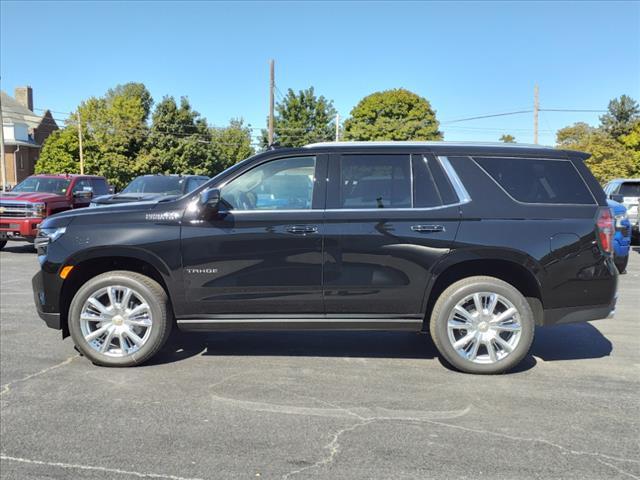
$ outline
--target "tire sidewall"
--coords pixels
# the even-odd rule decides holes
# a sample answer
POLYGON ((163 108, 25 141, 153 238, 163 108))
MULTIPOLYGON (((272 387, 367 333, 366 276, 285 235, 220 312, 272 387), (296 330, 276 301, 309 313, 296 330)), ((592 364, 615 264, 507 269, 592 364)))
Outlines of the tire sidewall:
POLYGON ((123 274, 104 274, 90 280, 77 291, 71 303, 68 318, 69 331, 76 346, 83 354, 94 362, 104 366, 130 366, 140 364, 152 356, 164 343, 168 320, 167 315, 166 300, 158 298, 158 294, 142 282, 123 274), (139 294, 149 306, 153 321, 150 336, 144 345, 138 350, 132 354, 122 358, 109 356, 96 351, 85 341, 80 325, 80 315, 84 304, 91 295, 102 288, 115 285, 119 285, 131 288, 139 294))
POLYGON ((527 301, 518 290, 506 283, 496 279, 496 281, 481 280, 454 288, 445 290, 442 295, 443 303, 433 311, 439 315, 431 320, 434 324, 433 333, 439 337, 437 344, 445 359, 453 366, 462 371, 470 373, 502 373, 513 368, 522 361, 529 351, 535 333, 535 324, 531 308, 527 301), (468 296, 480 292, 494 292, 508 299, 518 311, 522 328, 520 340, 514 351, 505 358, 491 364, 476 364, 462 358, 455 350, 448 337, 448 321, 451 311, 459 301, 468 296))

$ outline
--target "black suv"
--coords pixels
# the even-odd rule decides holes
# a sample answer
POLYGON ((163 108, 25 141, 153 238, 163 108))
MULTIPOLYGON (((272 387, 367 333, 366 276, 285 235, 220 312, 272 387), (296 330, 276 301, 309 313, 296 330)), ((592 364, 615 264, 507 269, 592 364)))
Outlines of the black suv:
POLYGON ((32 280, 38 312, 49 326, 72 336, 77 348, 95 364, 132 367, 149 359, 161 348, 175 323, 180 330, 199 331, 299 329, 429 331, 441 355, 457 369, 475 373, 500 373, 517 365, 529 351, 536 326, 601 319, 614 313, 617 276, 611 253, 614 224, 602 189, 584 164, 586 153, 528 146, 407 142, 355 143, 316 144, 301 148, 269 150, 233 166, 193 192, 171 202, 132 204, 67 212, 45 219, 37 242, 41 270, 32 280))
POLYGON ((143 201, 152 201, 174 199, 192 191, 209 180, 209 177, 197 175, 150 175, 138 176, 128 184, 121 193, 110 195, 105 195, 93 198, 89 207, 103 206, 120 203, 143 201))

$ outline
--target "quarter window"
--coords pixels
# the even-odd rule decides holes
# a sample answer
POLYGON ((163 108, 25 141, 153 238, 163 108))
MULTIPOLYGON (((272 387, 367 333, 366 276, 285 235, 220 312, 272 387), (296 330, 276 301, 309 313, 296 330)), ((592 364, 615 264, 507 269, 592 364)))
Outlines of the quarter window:
POLYGON ((222 190, 222 198, 232 210, 265 210, 312 209, 316 157, 293 157, 271 161, 256 167, 229 182, 222 190))
POLYGON ((477 158, 473 159, 506 191, 519 202, 532 203, 559 204, 594 204, 594 199, 578 172, 571 162, 567 160, 533 159, 486 157, 477 158))
POLYGON ((412 206, 411 182, 411 168, 409 155, 346 155, 341 157, 341 207, 347 209, 394 208, 408 208, 412 206))

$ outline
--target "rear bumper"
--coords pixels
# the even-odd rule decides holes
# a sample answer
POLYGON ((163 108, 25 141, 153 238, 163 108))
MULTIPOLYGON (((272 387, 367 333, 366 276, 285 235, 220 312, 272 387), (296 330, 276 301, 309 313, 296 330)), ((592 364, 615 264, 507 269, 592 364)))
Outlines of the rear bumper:
POLYGON ((22 218, 0 217, 0 238, 8 240, 25 240, 32 241, 37 235, 37 229, 43 219, 41 218, 22 218))
POLYGON ((551 309, 544 310, 544 326, 590 321, 614 317, 617 299, 617 295, 610 304, 551 309))

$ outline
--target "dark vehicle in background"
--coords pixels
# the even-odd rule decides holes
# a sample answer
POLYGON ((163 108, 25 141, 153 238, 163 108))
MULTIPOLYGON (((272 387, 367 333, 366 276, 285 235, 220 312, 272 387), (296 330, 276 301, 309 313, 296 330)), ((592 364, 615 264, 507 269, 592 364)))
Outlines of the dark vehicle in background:
POLYGON ((618 273, 612 259, 614 220, 602 189, 584 163, 588 154, 535 146, 433 142, 339 142, 265 151, 229 168, 192 193, 168 202, 126 204, 61 214, 46 220, 36 241, 41 268, 32 281, 38 313, 49 326, 71 336, 78 349, 95 364, 114 366, 140 365, 159 351, 174 326, 186 331, 265 330, 376 330, 429 331, 442 357, 457 369, 474 373, 500 373, 517 366, 529 351, 536 327, 604 318, 614 313, 618 273))
POLYGON ((640 241, 640 216, 639 212, 640 196, 640 179, 616 179, 609 182, 605 185, 604 190, 608 197, 613 200, 624 205, 627 210, 627 214, 632 227, 632 237, 635 242, 640 241))
POLYGON ((91 207, 138 201, 154 201, 174 199, 192 191, 210 179, 210 177, 194 175, 143 175, 136 178, 129 183, 122 192, 112 195, 104 195, 93 199, 91 203, 91 207))
POLYGON ((83 175, 34 175, 25 179, 9 192, 0 192, 0 248, 4 247, 8 240, 25 240, 29 242, 33 242, 37 234, 38 227, 44 218, 50 215, 67 210, 80 208, 88 206, 93 195, 101 195, 108 192, 107 180, 103 177, 83 175))
POLYGON ((614 256, 614 261, 619 273, 623 273, 626 269, 628 262, 631 243, 631 234, 632 228, 627 214, 627 210, 624 205, 609 199, 607 201, 609 206, 613 212, 615 224, 615 231, 613 248, 614 256))

